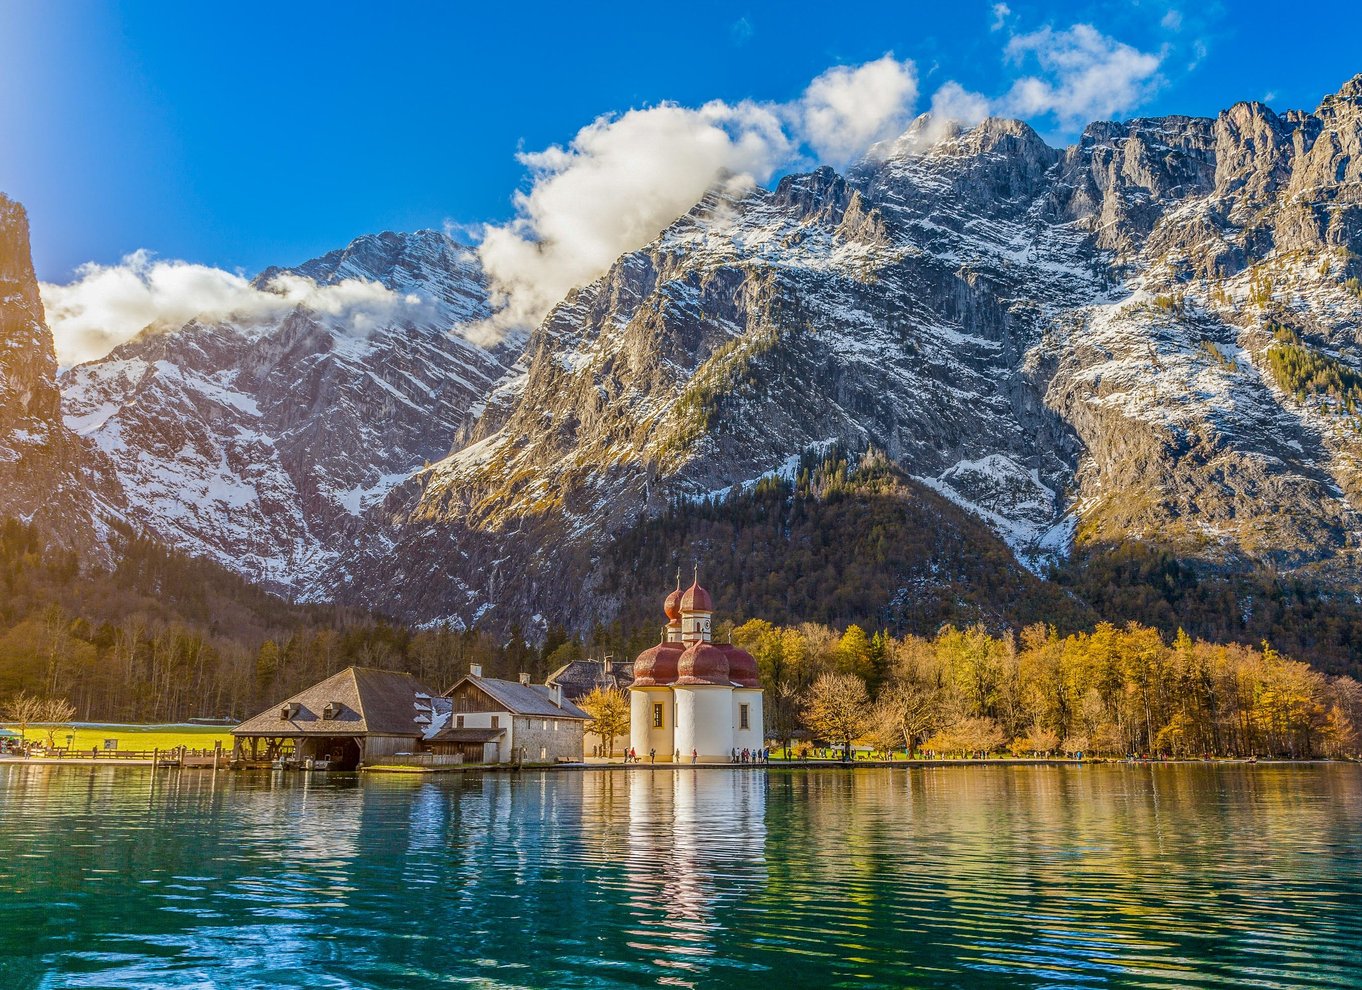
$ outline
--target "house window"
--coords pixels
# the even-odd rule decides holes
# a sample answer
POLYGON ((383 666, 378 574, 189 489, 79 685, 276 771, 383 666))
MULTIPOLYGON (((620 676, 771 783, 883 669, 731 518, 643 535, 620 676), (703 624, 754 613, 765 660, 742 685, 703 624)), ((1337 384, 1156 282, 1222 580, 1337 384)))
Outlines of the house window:
POLYGON ((664 717, 663 704, 656 702, 653 706, 653 728, 664 728, 664 717))
POLYGON ((739 712, 740 728, 745 730, 750 728, 749 719, 749 705, 743 703, 739 708, 739 712))
POLYGON ((543 722, 543 731, 547 731, 549 727, 549 723, 546 718, 543 722))
POLYGON ((458 715, 456 719, 456 728, 465 728, 465 717, 462 715, 458 715))
POLYGON ((498 715, 492 715, 490 721, 490 727, 495 729, 500 727, 500 720, 498 715))

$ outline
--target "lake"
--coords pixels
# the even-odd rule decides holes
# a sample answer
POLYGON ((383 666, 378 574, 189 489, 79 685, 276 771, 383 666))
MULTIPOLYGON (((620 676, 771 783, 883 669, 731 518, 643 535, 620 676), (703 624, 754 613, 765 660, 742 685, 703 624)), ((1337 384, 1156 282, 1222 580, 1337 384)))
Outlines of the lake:
POLYGON ((345 776, 0 765, 0 986, 7 987, 561 987, 1180 987, 1362 987, 1362 767, 1351 765, 980 767, 838 770, 656 770, 345 776))

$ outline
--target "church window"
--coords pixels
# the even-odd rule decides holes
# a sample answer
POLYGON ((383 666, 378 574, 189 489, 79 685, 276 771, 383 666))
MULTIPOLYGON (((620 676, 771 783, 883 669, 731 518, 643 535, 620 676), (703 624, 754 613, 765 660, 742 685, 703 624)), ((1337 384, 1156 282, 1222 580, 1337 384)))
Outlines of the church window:
POLYGON ((740 728, 745 730, 750 728, 749 719, 749 705, 743 703, 739 708, 740 728))
POLYGON ((653 728, 664 728, 664 717, 663 704, 656 702, 653 706, 653 728))

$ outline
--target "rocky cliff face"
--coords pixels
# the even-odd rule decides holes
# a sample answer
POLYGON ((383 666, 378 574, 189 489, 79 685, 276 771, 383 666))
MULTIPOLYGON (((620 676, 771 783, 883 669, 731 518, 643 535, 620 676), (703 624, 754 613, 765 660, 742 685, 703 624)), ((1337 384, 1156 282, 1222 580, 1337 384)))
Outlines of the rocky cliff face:
POLYGON ((39 523, 54 540, 71 548, 86 549, 97 545, 98 505, 118 500, 93 457, 62 423, 53 338, 46 324, 30 252, 28 219, 23 207, 0 194, 0 516, 14 516, 39 523))
MULTIPOLYGON (((1264 568, 1356 593, 1362 488, 1362 76, 1307 114, 1243 102, 1212 119, 1173 117, 1092 124, 1072 148, 1051 149, 1024 123, 993 119, 968 129, 926 117, 843 175, 828 169, 786 177, 775 189, 711 195, 592 284, 571 293, 528 338, 489 352, 445 331, 487 312, 485 285, 463 247, 433 232, 370 236, 292 271, 325 284, 357 277, 430 298, 433 317, 363 333, 302 309, 265 326, 194 322, 172 333, 148 334, 63 377, 65 423, 114 465, 129 499, 124 516, 169 541, 306 599, 356 602, 425 622, 585 625, 614 616, 627 589, 611 542, 681 501, 732 495, 770 474, 793 475, 802 455, 833 449, 888 458, 938 524, 971 533, 964 550, 1036 572, 1138 539, 1209 573, 1264 568)), ((32 300, 8 290, 6 334, 26 334, 23 361, 6 371, 5 415, 52 406, 50 351, 28 314, 32 300)), ((930 550, 913 559, 913 594, 958 594, 940 573, 967 573, 930 550)))
POLYGON ((253 324, 195 321, 173 332, 148 332, 114 350, 107 358, 69 370, 62 380, 66 423, 111 460, 129 496, 128 521, 178 548, 209 557, 277 590, 295 594, 316 582, 360 529, 362 513, 398 481, 448 452, 472 405, 484 396, 512 358, 509 348, 490 352, 449 331, 451 327, 488 313, 481 274, 462 246, 439 232, 363 236, 344 249, 291 270, 269 269, 256 281, 263 286, 282 273, 302 275, 324 285, 355 278, 422 298, 421 319, 361 328, 299 307, 283 319, 253 324))
POLYGON ((1073 148, 1052 150, 1025 124, 994 119, 966 130, 925 119, 843 177, 825 169, 736 197, 714 196, 558 306, 531 339, 518 372, 494 393, 464 448, 395 489, 379 510, 371 537, 346 556, 321 593, 388 601, 415 617, 469 622, 532 614, 590 621, 601 609, 593 590, 602 549, 616 533, 678 498, 699 497, 788 467, 801 451, 828 445, 883 451, 918 480, 988 523, 1029 567, 1136 539, 1154 541, 1207 568, 1269 567, 1357 587, 1360 293, 1362 102, 1362 77, 1307 115, 1241 103, 1213 120, 1176 117, 1091 125, 1073 148))

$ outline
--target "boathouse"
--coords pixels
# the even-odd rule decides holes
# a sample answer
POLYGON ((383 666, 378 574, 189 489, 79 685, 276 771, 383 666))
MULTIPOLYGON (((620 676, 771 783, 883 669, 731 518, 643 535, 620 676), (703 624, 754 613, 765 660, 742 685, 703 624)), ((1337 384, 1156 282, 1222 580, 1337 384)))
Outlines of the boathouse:
POLYGON ((231 730, 234 740, 234 762, 272 762, 287 756, 303 765, 307 760, 322 761, 332 769, 354 769, 383 757, 418 751, 440 705, 433 703, 432 691, 409 674, 363 667, 350 667, 259 713, 231 730))
POLYGON ((561 684, 532 684, 528 675, 523 673, 518 681, 482 677, 480 665, 472 665, 470 672, 444 694, 450 703, 449 711, 438 714, 437 719, 448 720, 427 738, 432 749, 447 745, 466 746, 466 760, 481 746, 483 762, 528 763, 578 762, 582 759, 584 731, 590 716, 566 698, 561 684))

